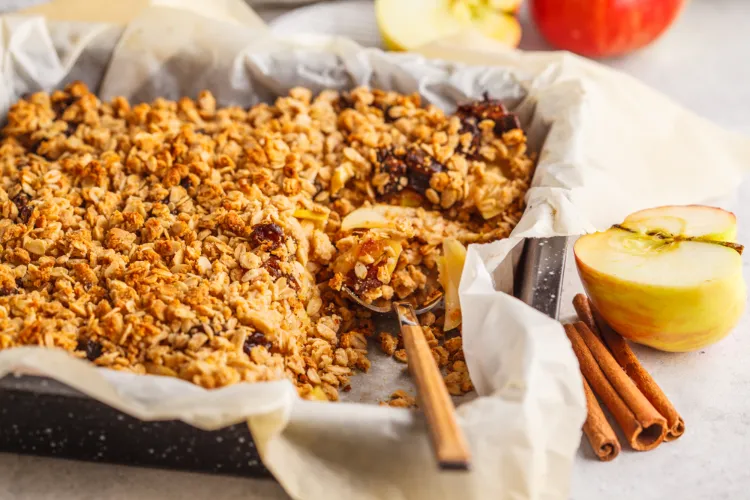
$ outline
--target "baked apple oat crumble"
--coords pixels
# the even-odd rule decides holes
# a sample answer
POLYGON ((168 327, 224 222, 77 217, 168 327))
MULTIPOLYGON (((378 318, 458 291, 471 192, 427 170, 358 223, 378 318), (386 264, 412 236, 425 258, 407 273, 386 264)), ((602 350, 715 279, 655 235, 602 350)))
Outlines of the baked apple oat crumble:
MULTIPOLYGON (((460 107, 454 116, 422 104, 418 96, 358 88, 350 92, 324 91, 314 98, 309 90, 297 87, 271 105, 260 104, 249 109, 218 106, 210 92, 203 91, 198 98, 130 105, 123 97, 103 103, 80 82, 59 91, 33 94, 11 107, 0 145, 0 349, 31 344, 65 349, 102 367, 178 377, 211 389, 242 381, 292 380, 303 398, 336 400, 340 389, 347 390, 353 370, 368 371, 367 338, 376 333, 368 312, 349 303, 338 290, 345 283, 367 300, 394 298, 418 301, 437 289, 437 267, 442 241, 450 236, 465 244, 505 238, 520 218, 533 167, 517 119, 491 98, 460 107)), ((421 318, 438 364, 447 369, 446 383, 453 395, 472 390, 458 337, 444 335, 441 318, 430 312, 421 318)), ((401 340, 386 333, 377 339, 384 351, 406 362, 401 340)))

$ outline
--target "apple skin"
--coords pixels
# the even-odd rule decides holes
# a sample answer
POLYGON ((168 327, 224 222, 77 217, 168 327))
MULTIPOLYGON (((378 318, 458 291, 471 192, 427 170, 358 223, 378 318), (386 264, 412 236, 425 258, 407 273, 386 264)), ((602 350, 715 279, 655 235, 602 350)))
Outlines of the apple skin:
POLYGON ((531 0, 531 14, 539 30, 552 46, 594 58, 600 58, 620 56, 646 46, 663 34, 676 18, 687 0, 531 0))
POLYGON ((601 273, 586 265, 576 255, 576 263, 585 291, 606 322, 622 336, 635 342, 665 351, 674 352, 695 351, 724 338, 738 322, 744 310, 746 301, 746 287, 741 271, 741 257, 737 254, 740 271, 725 279, 708 281, 696 287, 680 287, 650 286, 623 280, 601 273))

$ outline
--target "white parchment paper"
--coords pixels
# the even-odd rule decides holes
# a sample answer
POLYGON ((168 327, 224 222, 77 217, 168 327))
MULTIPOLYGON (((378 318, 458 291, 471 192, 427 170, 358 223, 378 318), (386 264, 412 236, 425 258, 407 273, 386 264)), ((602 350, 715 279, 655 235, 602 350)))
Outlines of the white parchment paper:
MULTIPOLYGON (((389 54, 361 48, 346 40, 317 37, 277 41, 255 22, 230 23, 201 16, 196 11, 157 6, 144 11, 124 28, 102 23, 57 23, 8 17, 2 19, 3 73, 0 90, 1 112, 24 92, 57 87, 73 79, 83 79, 106 100, 120 94, 137 101, 163 96, 173 99, 209 88, 221 103, 247 106, 271 99, 298 85, 318 90, 363 84, 406 92, 419 91, 425 99, 450 111, 460 101, 479 97, 483 91, 506 101, 519 115, 540 158, 526 213, 511 239, 470 248, 461 284, 465 355, 479 397, 459 407, 460 421, 470 443, 475 465, 470 474, 437 473, 422 417, 414 412, 353 402, 330 404, 299 401, 290 383, 243 384, 211 391, 171 378, 123 374, 96 368, 57 351, 28 348, 0 351, 0 374, 21 370, 48 375, 140 419, 178 419, 207 430, 247 420, 265 464, 294 498, 377 499, 509 498, 567 499, 571 466, 585 412, 577 364, 560 325, 495 288, 492 276, 505 271, 509 252, 526 237, 578 234, 615 222, 632 209, 672 202, 698 202, 733 190, 750 155, 750 144, 698 119, 626 77, 566 54, 523 55, 496 49, 474 39, 460 40, 468 49, 458 50, 455 42, 423 48, 425 54, 481 66, 427 60, 418 55, 389 54)), ((392 373, 404 367, 377 362, 374 373, 392 373)), ((376 388, 380 382, 361 375, 352 384, 376 388)), ((360 391, 369 402, 388 395, 375 391, 360 391)))

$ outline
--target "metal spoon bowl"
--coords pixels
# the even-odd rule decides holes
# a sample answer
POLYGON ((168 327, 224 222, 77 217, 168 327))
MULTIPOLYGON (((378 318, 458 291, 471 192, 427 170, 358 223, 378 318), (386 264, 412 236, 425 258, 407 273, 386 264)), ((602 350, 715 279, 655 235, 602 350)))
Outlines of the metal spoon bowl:
MULTIPOLYGON (((355 292, 345 285, 342 287, 342 291, 351 299, 361 306, 367 309, 380 314, 387 314, 393 312, 396 304, 408 304, 404 302, 383 301, 377 304, 373 303, 368 303, 362 300, 355 292)), ((434 294, 434 295, 431 299, 413 312, 417 315, 420 315, 438 308, 443 305, 443 292, 434 294)))

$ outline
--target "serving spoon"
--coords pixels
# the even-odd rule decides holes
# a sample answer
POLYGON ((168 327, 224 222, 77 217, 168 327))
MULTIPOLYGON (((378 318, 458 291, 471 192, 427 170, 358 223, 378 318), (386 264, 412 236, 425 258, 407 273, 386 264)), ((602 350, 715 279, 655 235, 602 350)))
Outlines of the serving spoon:
POLYGON ((433 448, 440 468, 444 470, 468 470, 470 466, 471 456, 462 431, 458 424, 453 403, 444 383, 442 375, 425 337, 416 315, 431 311, 442 303, 442 293, 436 296, 417 310, 408 302, 400 301, 388 301, 379 305, 366 303, 347 286, 342 286, 343 292, 359 305, 379 314, 389 314, 394 311, 397 315, 407 355, 409 368, 415 381, 420 402, 426 417, 433 448))

